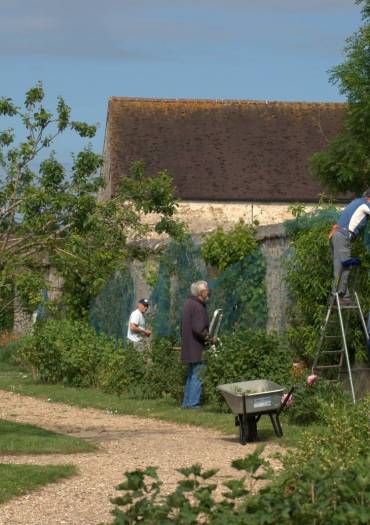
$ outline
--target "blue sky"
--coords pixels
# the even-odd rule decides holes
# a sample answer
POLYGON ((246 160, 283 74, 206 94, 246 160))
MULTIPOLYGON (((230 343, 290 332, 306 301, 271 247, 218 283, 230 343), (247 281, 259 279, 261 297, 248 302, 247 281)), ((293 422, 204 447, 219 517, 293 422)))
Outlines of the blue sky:
MULTIPOLYGON (((1 69, 0 96, 10 96, 20 105, 26 90, 39 80, 43 81, 47 96, 48 107, 53 108, 57 96, 62 95, 73 110, 73 118, 91 123, 100 122, 100 129, 93 144, 97 151, 102 151, 108 96, 179 98, 245 99, 307 101, 343 101, 336 87, 329 84, 327 70, 342 61, 345 39, 360 26, 360 11, 353 0, 65 0, 0 0, 0 51, 1 69)), ((80 145, 73 136, 67 136, 54 146, 62 161, 68 162, 69 152, 78 149, 80 145)))

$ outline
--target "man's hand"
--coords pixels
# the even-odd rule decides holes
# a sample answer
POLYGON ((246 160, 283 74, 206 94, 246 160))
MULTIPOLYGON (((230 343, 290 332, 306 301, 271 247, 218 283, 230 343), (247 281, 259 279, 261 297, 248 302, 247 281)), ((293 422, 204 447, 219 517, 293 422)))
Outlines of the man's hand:
POLYGON ((149 330, 143 330, 143 334, 147 337, 150 337, 152 332, 149 330))

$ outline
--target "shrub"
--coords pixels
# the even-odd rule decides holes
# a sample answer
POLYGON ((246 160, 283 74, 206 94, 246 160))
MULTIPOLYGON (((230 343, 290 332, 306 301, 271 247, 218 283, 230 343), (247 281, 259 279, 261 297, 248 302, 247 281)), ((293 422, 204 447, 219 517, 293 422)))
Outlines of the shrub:
POLYGON ((329 407, 335 406, 339 408, 345 406, 350 409, 352 402, 351 397, 344 389, 343 384, 320 379, 311 385, 307 384, 299 385, 295 390, 293 396, 293 401, 287 412, 287 416, 290 422, 298 424, 308 425, 314 423, 323 423, 325 420, 325 413, 329 407))
POLYGON ((98 335, 93 328, 81 321, 59 320, 50 320, 44 323, 37 324, 32 334, 23 339, 17 354, 20 363, 29 368, 40 381, 53 383, 62 381, 66 384, 76 386, 97 386, 98 372, 102 358, 105 353, 111 353, 114 349, 114 340, 104 335, 98 335))
POLYGON ((184 367, 180 364, 179 354, 173 349, 173 341, 168 338, 154 340, 148 347, 145 352, 138 352, 133 345, 128 344, 126 348, 120 348, 114 352, 105 354, 102 362, 99 377, 99 383, 104 390, 120 395, 124 393, 134 398, 145 399, 155 399, 168 396, 176 400, 180 399, 183 392, 184 378, 184 367))
POLYGON ((225 232, 221 227, 217 227, 216 231, 207 236, 202 246, 201 253, 206 263, 217 268, 222 272, 230 265, 243 259, 257 248, 257 243, 255 239, 255 226, 245 224, 242 220, 232 228, 229 232, 225 232))
POLYGON ((144 373, 144 364, 143 355, 135 350, 133 346, 129 344, 126 349, 121 346, 116 349, 112 349, 104 354, 101 361, 98 376, 98 381, 99 385, 104 391, 115 394, 120 395, 127 392, 132 384, 141 384, 144 373))
POLYGON ((162 484, 154 467, 126 473, 125 481, 117 487, 123 494, 112 501, 116 506, 112 512, 115 518, 111 525, 151 525, 155 523, 229 525, 321 525, 366 524, 370 522, 370 458, 369 447, 370 433, 368 420, 370 403, 368 398, 354 407, 329 407, 325 417, 327 426, 319 434, 308 431, 299 447, 281 458, 285 469, 272 475, 272 481, 255 494, 252 490, 256 480, 266 478, 270 473, 267 462, 260 457, 262 449, 258 448, 246 458, 233 461, 232 466, 246 474, 243 478, 229 480, 223 484, 226 489, 218 499, 214 497, 216 485, 212 479, 217 469, 203 470, 199 464, 177 470, 184 476, 171 493, 165 496, 161 492, 162 484))
POLYGON ((216 390, 216 385, 256 379, 269 379, 285 386, 289 380, 292 362, 291 355, 283 339, 274 333, 267 333, 263 330, 255 331, 247 329, 241 329, 228 336, 223 337, 215 352, 211 349, 206 352, 206 358, 207 366, 204 373, 204 393, 207 402, 217 406, 223 406, 221 396, 216 390))
POLYGON ((150 347, 149 360, 146 369, 144 378, 147 391, 146 393, 148 398, 160 398, 168 396, 178 401, 182 398, 185 380, 186 367, 181 363, 179 352, 174 349, 174 341, 169 338, 156 340, 150 347))

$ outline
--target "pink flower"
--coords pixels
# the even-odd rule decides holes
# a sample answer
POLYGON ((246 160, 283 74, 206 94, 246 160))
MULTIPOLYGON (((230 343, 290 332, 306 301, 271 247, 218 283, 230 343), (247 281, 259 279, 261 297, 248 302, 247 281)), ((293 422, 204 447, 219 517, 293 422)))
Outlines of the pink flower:
MULTIPOLYGON (((292 394, 291 394, 288 399, 285 406, 288 407, 292 405, 293 403, 293 398, 292 394)), ((282 397, 281 399, 281 403, 284 403, 285 399, 289 396, 288 395, 286 392, 282 397)))
POLYGON ((308 385, 312 385, 317 381, 318 377, 316 374, 312 374, 307 377, 307 383, 308 385))

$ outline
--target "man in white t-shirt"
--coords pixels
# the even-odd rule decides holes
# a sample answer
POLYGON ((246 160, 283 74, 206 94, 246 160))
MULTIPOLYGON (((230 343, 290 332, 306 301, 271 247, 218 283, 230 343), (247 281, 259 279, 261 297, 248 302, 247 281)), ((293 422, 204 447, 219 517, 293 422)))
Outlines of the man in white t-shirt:
POLYGON ((132 312, 129 319, 128 326, 127 339, 135 344, 143 342, 144 338, 151 336, 151 331, 146 329, 145 328, 145 318, 144 316, 148 309, 149 305, 149 301, 146 299, 142 299, 138 302, 137 309, 132 312))

